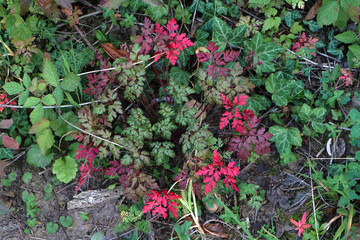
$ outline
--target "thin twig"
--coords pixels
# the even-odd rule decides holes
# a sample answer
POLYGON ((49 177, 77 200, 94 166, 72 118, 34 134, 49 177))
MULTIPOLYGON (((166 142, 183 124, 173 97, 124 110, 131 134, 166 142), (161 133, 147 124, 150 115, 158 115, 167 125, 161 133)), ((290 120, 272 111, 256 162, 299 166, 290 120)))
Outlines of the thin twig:
POLYGON ((313 188, 312 175, 310 163, 310 161, 308 158, 309 169, 309 173, 311 188, 311 192, 312 200, 313 210, 315 226, 315 230, 317 235, 317 239, 319 240, 319 235, 317 221, 316 215, 316 211, 314 195, 313 188))

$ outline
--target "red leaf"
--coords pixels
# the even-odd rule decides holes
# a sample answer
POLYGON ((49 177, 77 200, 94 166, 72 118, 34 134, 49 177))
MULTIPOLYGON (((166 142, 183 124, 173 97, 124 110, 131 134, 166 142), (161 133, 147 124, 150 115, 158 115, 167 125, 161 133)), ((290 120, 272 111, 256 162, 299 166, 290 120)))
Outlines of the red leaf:
POLYGON ((245 95, 239 95, 241 96, 236 96, 234 99, 234 104, 240 106, 242 106, 246 104, 246 99, 249 97, 245 95))
POLYGON ((11 119, 5 119, 1 121, 0 124, 0 129, 7 129, 11 127, 13 123, 13 120, 11 119))
POLYGON ((2 135, 2 140, 3 144, 5 147, 6 148, 15 149, 19 149, 19 145, 16 140, 12 138, 5 135, 2 135))

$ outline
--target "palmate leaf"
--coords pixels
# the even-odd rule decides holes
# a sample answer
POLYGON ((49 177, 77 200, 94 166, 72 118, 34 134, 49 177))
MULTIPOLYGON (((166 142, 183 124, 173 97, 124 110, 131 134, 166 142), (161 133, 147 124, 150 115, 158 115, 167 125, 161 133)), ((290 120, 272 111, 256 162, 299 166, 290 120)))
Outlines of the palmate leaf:
POLYGON ((300 133, 300 132, 297 128, 293 127, 287 128, 279 126, 273 126, 269 128, 269 132, 274 136, 269 140, 276 143, 275 144, 279 153, 284 153, 287 148, 291 148, 293 145, 296 146, 301 146, 302 140, 300 133))
POLYGON ((244 45, 246 50, 250 50, 254 52, 253 62, 258 65, 256 72, 260 74, 264 72, 271 72, 275 71, 274 65, 273 61, 276 57, 283 49, 281 45, 276 44, 269 42, 265 43, 263 37, 261 33, 257 33, 252 39, 251 41, 245 41, 244 45), (258 62, 259 61, 262 63, 258 64, 258 62))
POLYGON ((219 46, 219 51, 223 51, 228 43, 231 46, 238 46, 243 42, 245 33, 246 31, 246 25, 243 25, 238 27, 234 29, 231 29, 225 22, 220 19, 216 17, 215 17, 213 21, 213 41, 215 44, 219 46))
POLYGON ((290 97, 293 87, 295 83, 295 80, 291 80, 277 79, 274 74, 270 74, 272 75, 267 79, 265 84, 266 86, 267 92, 268 90, 272 94, 272 98, 277 105, 280 106, 286 106, 290 97))

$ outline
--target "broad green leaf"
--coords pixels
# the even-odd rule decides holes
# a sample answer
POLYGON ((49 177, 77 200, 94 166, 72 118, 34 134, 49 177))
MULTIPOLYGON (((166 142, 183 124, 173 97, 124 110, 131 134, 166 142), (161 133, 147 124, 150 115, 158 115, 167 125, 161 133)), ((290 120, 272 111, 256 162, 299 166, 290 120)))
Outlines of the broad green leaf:
POLYGON ((303 96, 304 88, 305 85, 303 81, 299 80, 297 81, 295 81, 291 95, 292 98, 294 99, 298 99, 298 98, 303 96))
POLYGON ((269 128, 269 132, 274 136, 269 140, 276 143, 275 144, 279 153, 284 153, 287 148, 291 148, 293 145, 296 146, 301 146, 302 140, 300 133, 298 129, 294 127, 286 128, 279 126, 273 126, 269 128))
POLYGON ((309 107, 306 103, 304 104, 303 104, 300 110, 299 115, 300 119, 305 122, 307 123, 308 122, 312 120, 312 110, 310 106, 309 107))
POLYGON ((351 129, 351 133, 354 138, 359 138, 360 136, 360 123, 358 122, 354 124, 351 129))
POLYGON ((301 14, 298 11, 294 10, 292 11, 286 11, 285 16, 285 22, 288 27, 292 27, 295 22, 295 20, 302 18, 301 14))
POLYGON ((333 37, 339 41, 344 42, 342 43, 347 43, 347 44, 356 42, 358 40, 357 36, 355 32, 351 30, 348 30, 348 31, 341 33, 333 37))
POLYGON ((353 120, 355 122, 360 122, 360 113, 359 111, 355 109, 351 109, 350 114, 349 113, 351 120, 353 120))
POLYGON ((29 131, 29 134, 33 134, 38 133, 45 129, 50 127, 50 121, 44 118, 43 118, 36 123, 32 125, 29 131))
POLYGON ((102 240, 104 236, 104 233, 105 232, 101 231, 96 233, 91 237, 91 240, 102 240))
POLYGON ((36 105, 40 102, 40 99, 36 97, 28 97, 23 106, 26 108, 30 108, 35 106, 36 105))
POLYGON ((44 129, 44 130, 36 134, 37 139, 36 139, 40 149, 44 155, 48 153, 48 151, 52 146, 55 142, 54 137, 51 130, 49 129, 44 129))
POLYGON ((215 16, 213 23, 213 41, 215 44, 219 46, 219 51, 223 51, 225 49, 228 42, 228 39, 232 37, 231 31, 232 32, 231 28, 222 20, 216 17, 215 16))
POLYGON ((24 87, 19 84, 20 83, 14 82, 10 82, 3 85, 3 89, 10 95, 13 95, 21 92, 25 90, 24 87))
POLYGON ((340 7, 338 2, 337 1, 329 0, 331 1, 324 2, 318 11, 317 17, 317 21, 320 26, 334 24, 337 19, 340 7))
POLYGON ((42 105, 40 104, 38 104, 33 110, 30 114, 30 121, 33 125, 34 124, 38 122, 43 118, 44 114, 44 110, 42 105))
POLYGON ((41 102, 46 105, 48 106, 55 105, 56 103, 55 98, 52 96, 54 95, 48 94, 46 95, 41 98, 41 102))
POLYGON ((63 91, 61 87, 56 87, 52 94, 53 94, 53 96, 56 102, 56 104, 60 106, 62 103, 64 99, 64 95, 63 91))
POLYGON ((176 81, 179 84, 183 84, 187 86, 188 86, 189 82, 190 73, 180 68, 175 66, 176 67, 172 67, 169 73, 169 77, 176 81))
POLYGON ((269 107, 271 106, 271 101, 264 96, 255 94, 253 95, 247 99, 246 106, 245 104, 242 108, 241 106, 241 110, 246 109, 248 109, 252 111, 257 115, 258 115, 260 111, 265 110, 269 107))
MULTIPOLYGON (((347 26, 347 23, 349 19, 349 17, 346 11, 342 8, 340 8, 338 15, 338 16, 335 23, 334 22, 334 26, 338 27, 341 31, 342 30, 347 26)), ((342 2, 344 1, 340 1, 340 3, 342 2)))
POLYGON ((268 92, 272 93, 272 98, 277 105, 280 106, 286 106, 291 96, 290 97, 294 84, 295 84, 295 80, 291 80, 277 79, 274 74, 271 74, 269 78, 267 79, 265 85, 268 92))
POLYGON ((65 90, 65 91, 72 92, 76 90, 80 85, 80 77, 76 74, 71 72, 66 75, 61 83, 61 88, 65 90))
POLYGON ((262 5, 266 5, 270 3, 270 0, 249 0, 250 5, 251 4, 254 4, 255 6, 260 5, 260 6, 262 5))
POLYGON ((31 93, 27 90, 25 91, 20 94, 18 103, 20 106, 24 104, 28 98, 29 97, 29 93, 31 93))
POLYGON ((295 22, 292 27, 291 26, 290 32, 294 34, 297 34, 305 30, 304 29, 299 23, 300 22, 295 22))
POLYGON ((13 157, 13 151, 11 149, 5 148, 0 148, 0 160, 3 159, 12 159, 13 157))
POLYGON ((50 222, 49 221, 46 225, 46 230, 49 234, 53 234, 54 233, 58 230, 58 224, 50 222))
POLYGON ((247 27, 245 26, 247 25, 242 25, 235 28, 236 29, 231 30, 231 36, 228 40, 228 44, 231 46, 239 47, 242 46, 242 42, 243 43, 247 27))
POLYGON ((319 31, 321 28, 316 21, 312 20, 308 21, 304 20, 303 21, 304 24, 309 26, 310 31, 315 32, 319 31))
POLYGON ((349 49, 353 54, 355 56, 360 56, 360 46, 358 44, 354 44, 350 46, 349 45, 349 49))
POLYGON ((148 13, 153 21, 157 22, 162 25, 164 25, 166 23, 166 19, 162 18, 165 17, 168 13, 168 8, 164 6, 163 7, 151 6, 149 5, 147 9, 148 9, 148 13))
POLYGON ((29 88, 31 84, 31 80, 28 74, 26 72, 23 77, 23 83, 26 89, 27 88, 28 89, 29 88))
POLYGON ((75 159, 69 156, 65 156, 65 158, 60 158, 55 161, 53 165, 53 169, 52 171, 54 175, 55 173, 57 177, 61 182, 68 183, 76 177, 76 173, 78 169, 77 163, 76 163, 75 159))
POLYGON ((266 31, 270 29, 278 29, 279 26, 281 22, 281 18, 279 17, 270 17, 272 18, 267 18, 264 22, 263 29, 262 27, 263 31, 266 31))
POLYGON ((44 168, 52 161, 54 157, 54 153, 51 153, 44 155, 40 149, 39 145, 35 144, 33 145, 32 145, 30 149, 27 153, 27 160, 26 158, 27 163, 31 165, 31 166, 44 168))
POLYGON ((43 73, 42 75, 45 81, 51 85, 55 87, 57 87, 59 84, 59 78, 57 70, 54 64, 49 59, 45 58, 43 66, 43 73))

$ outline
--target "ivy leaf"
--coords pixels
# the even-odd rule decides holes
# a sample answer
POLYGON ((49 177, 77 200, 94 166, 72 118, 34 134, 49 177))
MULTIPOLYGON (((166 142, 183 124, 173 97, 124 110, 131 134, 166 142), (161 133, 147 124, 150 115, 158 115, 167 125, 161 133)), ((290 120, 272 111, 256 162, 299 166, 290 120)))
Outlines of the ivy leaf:
POLYGON ((44 110, 42 105, 40 104, 38 104, 33 110, 30 114, 30 122, 33 124, 37 123, 39 121, 43 118, 44 114, 44 110))
POLYGON ((172 67, 169 73, 169 77, 174 79, 178 84, 183 84, 187 86, 188 86, 189 82, 190 73, 178 67, 172 67))
POLYGON ((319 31, 322 27, 320 27, 316 21, 312 20, 309 21, 303 20, 303 23, 306 25, 308 25, 311 32, 315 32, 319 31))
POLYGON ((30 149, 27 153, 27 160, 26 158, 27 163, 31 165, 31 166, 44 168, 52 161, 54 157, 54 153, 51 153, 44 155, 40 149, 39 145, 35 144, 36 145, 32 145, 30 149))
POLYGON ((66 91, 71 92, 72 92, 76 90, 80 85, 80 77, 76 74, 71 72, 67 74, 66 75, 61 83, 60 87, 66 91))
POLYGON ((347 44, 356 42, 358 39, 356 33, 353 32, 355 31, 349 30, 348 31, 341 33, 333 37, 336 39, 339 41, 340 41, 347 44))
POLYGON ((39 147, 44 155, 45 155, 55 142, 54 137, 51 130, 50 129, 46 129, 44 130, 39 133, 35 135, 37 135, 37 139, 36 139, 39 146, 39 147))
POLYGON ((54 64, 49 59, 45 58, 43 66, 43 73, 42 75, 45 81, 51 85, 55 87, 57 87, 59 84, 59 78, 57 70, 54 64))
POLYGON ((286 106, 290 97, 293 87, 295 83, 295 80, 293 80, 277 79, 274 74, 271 74, 271 75, 266 81, 265 85, 267 90, 271 93, 272 93, 272 98, 277 105, 280 106, 286 106))
POLYGON ((68 183, 76 177, 76 173, 78 169, 77 163, 76 163, 75 159, 69 156, 65 156, 65 158, 60 158, 55 161, 53 165, 53 171, 52 169, 53 174, 56 174, 56 176, 61 182, 68 183))
POLYGON ((324 25, 329 25, 335 23, 336 19, 337 20, 340 7, 338 2, 336 1, 328 1, 323 3, 318 12, 317 19, 318 24, 322 27, 324 25))
POLYGON ((286 11, 285 16, 285 22, 288 27, 292 27, 295 22, 295 20, 302 18, 301 14, 297 11, 295 10, 293 11, 286 11))
POLYGON ((148 13, 152 19, 156 22, 161 23, 159 24, 164 24, 166 23, 166 19, 162 18, 168 14, 168 8, 163 6, 164 7, 152 6, 149 5, 147 9, 148 9, 148 13))
POLYGON ((231 46, 238 46, 243 42, 245 33, 246 31, 246 26, 244 25, 238 27, 233 30, 223 21, 219 18, 215 17, 213 21, 213 42, 217 45, 219 46, 219 51, 221 51, 225 50, 227 43, 231 46))
POLYGON ((3 89, 10 95, 12 95, 16 94, 25 90, 24 87, 19 84, 20 83, 14 82, 10 82, 3 85, 3 89))
POLYGON ((291 146, 301 146, 302 140, 299 129, 298 129, 294 127, 286 128, 279 126, 274 126, 270 127, 268 132, 270 132, 274 136, 269 140, 276 143, 275 144, 279 153, 284 153, 287 148, 291 148, 291 146))

